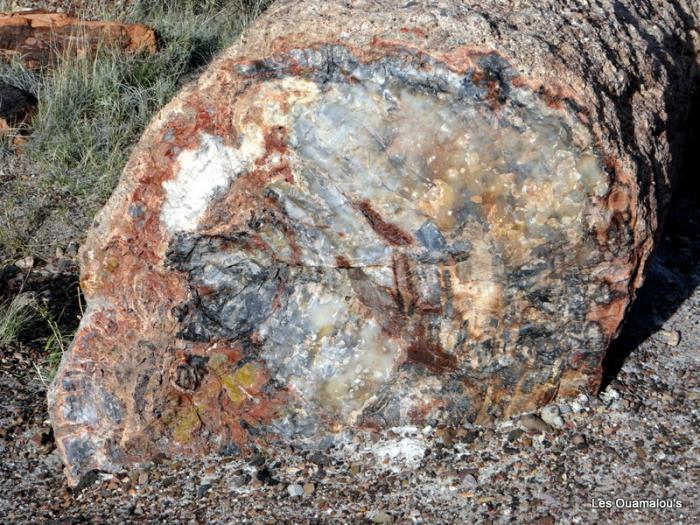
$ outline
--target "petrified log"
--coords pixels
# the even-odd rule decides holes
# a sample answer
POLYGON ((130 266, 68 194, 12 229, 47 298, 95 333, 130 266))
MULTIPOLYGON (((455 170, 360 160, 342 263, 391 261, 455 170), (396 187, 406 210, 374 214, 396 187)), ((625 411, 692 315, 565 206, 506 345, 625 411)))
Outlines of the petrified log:
POLYGON ((668 199, 680 127, 689 97, 697 38, 689 2, 659 0, 652 8, 627 0, 580 8, 563 1, 444 1, 435 3, 367 0, 359 1, 283 1, 266 13, 234 46, 158 115, 138 145, 112 198, 99 215, 82 250, 82 286, 89 305, 74 341, 64 357, 49 397, 57 444, 72 480, 92 467, 109 470, 156 454, 241 453, 277 441, 324 447, 344 428, 412 424, 482 422, 532 409, 560 396, 596 390, 601 378, 601 360, 641 280, 661 211, 668 199))
POLYGON ((107 21, 91 21, 75 18, 63 13, 50 13, 40 10, 15 13, 0 13, 0 60, 7 62, 16 57, 30 69, 49 64, 57 54, 68 52, 79 55, 92 54, 99 45, 115 46, 128 51, 146 50, 154 53, 157 45, 154 30, 140 24, 125 24, 107 21))

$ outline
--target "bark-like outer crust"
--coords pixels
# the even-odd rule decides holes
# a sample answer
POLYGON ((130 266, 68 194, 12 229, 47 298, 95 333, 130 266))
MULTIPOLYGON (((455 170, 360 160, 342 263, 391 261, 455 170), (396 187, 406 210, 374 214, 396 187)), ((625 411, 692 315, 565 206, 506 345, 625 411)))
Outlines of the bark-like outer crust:
MULTIPOLYGON (((185 284, 162 267, 169 240, 158 215, 163 200, 162 182, 173 177, 172 144, 164 143, 164 129, 175 129, 177 148, 192 147, 197 130, 219 131, 226 117, 209 114, 199 93, 235 91, 236 83, 226 73, 237 63, 248 63, 294 49, 336 44, 348 47, 359 59, 369 61, 401 48, 425 53, 461 73, 473 66, 474 57, 495 52, 520 70, 522 82, 541 94, 553 107, 575 104, 583 121, 588 123, 605 161, 612 191, 597 204, 612 220, 596 234, 604 260, 593 273, 610 286, 612 301, 605 306, 593 305, 587 318, 598 323, 606 341, 613 338, 643 276, 643 269, 654 243, 661 212, 669 200, 685 113, 689 102, 700 39, 697 32, 698 8, 683 0, 592 2, 587 6, 563 0, 479 1, 312 1, 284 0, 272 7, 195 83, 189 86, 153 120, 135 151, 113 196, 98 216, 82 250, 82 285, 89 307, 74 342, 63 361, 48 398, 59 451, 67 464, 70 481, 92 468, 115 469, 123 462, 141 461, 158 451, 198 454, 207 450, 158 442, 158 429, 137 419, 121 420, 123 414, 141 413, 154 407, 108 404, 109 390, 142 366, 156 368, 156 357, 177 363, 183 354, 156 356, 153 348, 170 344, 179 325, 170 309, 187 299, 185 284), (73 404, 100 397, 102 410, 113 411, 113 421, 91 420, 91 413, 81 413, 78 421, 65 418, 73 404), (123 295, 125 286, 147 291, 152 297, 169 298, 169 302, 110 305, 109 298, 123 295), (110 369, 110 335, 121 333, 113 352, 130 352, 119 370, 110 369), (158 340, 140 341, 137 334, 143 329, 161 334, 158 340), (117 270, 122 279, 109 278, 117 270), (134 210, 134 201, 145 205, 134 210)), ((527 394, 527 402, 511 408, 526 410, 559 396, 598 388, 603 350, 581 364, 572 363, 557 383, 527 394)), ((261 398, 268 396, 253 415, 256 421, 268 421, 275 407, 287 402, 286 393, 260 392, 261 398)), ((161 386, 173 380, 161 374, 154 382, 161 386)), ((145 378, 143 389, 153 388, 153 379, 145 378)), ((229 349, 232 361, 240 358, 236 349, 229 349)), ((245 431, 237 426, 232 433, 245 431)))

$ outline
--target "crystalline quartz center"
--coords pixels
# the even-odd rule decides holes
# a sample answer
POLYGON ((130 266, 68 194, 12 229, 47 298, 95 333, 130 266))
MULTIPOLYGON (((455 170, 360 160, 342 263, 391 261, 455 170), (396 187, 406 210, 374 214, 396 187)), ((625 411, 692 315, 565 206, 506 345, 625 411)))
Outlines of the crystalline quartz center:
MULTIPOLYGON (((516 345, 521 358, 539 352, 562 353, 556 333, 570 298, 547 297, 546 284, 535 300, 518 292, 515 276, 534 267, 540 278, 566 278, 562 268, 587 256, 584 216, 587 196, 606 192, 606 183, 583 129, 571 130, 558 115, 525 91, 514 93, 498 111, 461 77, 440 69, 421 75, 394 62, 358 67, 349 73, 350 83, 287 76, 260 84, 237 109, 239 136, 235 146, 225 146, 220 138, 202 132, 198 148, 180 153, 178 175, 164 184, 166 198, 160 218, 174 237, 168 260, 172 268, 186 272, 194 289, 207 289, 184 320, 183 337, 196 340, 256 338, 260 356, 276 380, 287 385, 314 408, 308 418, 320 411, 338 414, 343 421, 353 422, 385 396, 392 397, 391 413, 383 416, 399 422, 415 401, 424 403, 426 396, 443 397, 444 379, 431 379, 432 374, 466 375, 513 362, 516 345), (508 318, 518 302, 534 302, 533 319, 508 318), (268 173, 279 169, 279 175, 252 181, 263 160, 268 173), (420 390, 403 367, 425 377, 420 390), (531 344, 528 330, 537 331, 541 343, 531 344)), ((577 276, 571 276, 571 295, 585 293, 577 276)), ((576 321, 575 311, 566 320, 576 321)))

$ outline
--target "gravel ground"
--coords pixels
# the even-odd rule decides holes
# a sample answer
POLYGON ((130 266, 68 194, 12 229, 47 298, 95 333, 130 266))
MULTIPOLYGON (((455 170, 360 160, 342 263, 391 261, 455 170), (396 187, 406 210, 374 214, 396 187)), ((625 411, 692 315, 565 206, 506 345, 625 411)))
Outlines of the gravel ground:
MULTIPOLYGON (((316 454, 286 449, 268 451, 252 458, 212 457, 196 461, 156 457, 153 463, 117 476, 94 472, 75 491, 67 488, 46 419, 45 390, 33 364, 44 359, 39 350, 26 347, 4 349, 0 365, 0 515, 5 523, 361 523, 700 523, 700 506, 697 501, 700 476, 699 355, 700 327, 700 210, 697 192, 681 191, 682 197, 674 206, 666 233, 634 310, 606 365, 611 381, 601 395, 562 403, 549 412, 541 415, 551 426, 534 417, 506 421, 495 428, 400 428, 386 433, 349 437, 343 446, 316 454)), ((52 261, 53 272, 60 262, 52 261)))

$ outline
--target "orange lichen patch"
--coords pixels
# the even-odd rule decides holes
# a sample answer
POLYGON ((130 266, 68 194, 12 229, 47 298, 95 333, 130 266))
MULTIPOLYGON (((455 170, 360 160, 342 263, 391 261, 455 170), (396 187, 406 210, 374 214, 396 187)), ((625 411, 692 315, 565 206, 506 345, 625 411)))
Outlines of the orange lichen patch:
POLYGON ((169 428, 176 442, 183 447, 181 453, 195 453, 199 450, 208 448, 212 443, 206 443, 207 438, 200 433, 205 430, 219 436, 224 443, 229 440, 245 449, 250 441, 246 425, 253 427, 270 422, 282 405, 281 401, 263 393, 262 389, 269 379, 263 365, 257 362, 239 363, 242 354, 238 348, 221 347, 216 344, 207 353, 206 370, 202 369, 200 376, 201 381, 192 392, 171 396, 170 409, 163 422, 169 428))

